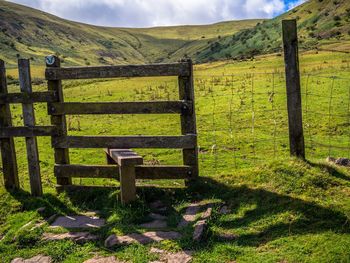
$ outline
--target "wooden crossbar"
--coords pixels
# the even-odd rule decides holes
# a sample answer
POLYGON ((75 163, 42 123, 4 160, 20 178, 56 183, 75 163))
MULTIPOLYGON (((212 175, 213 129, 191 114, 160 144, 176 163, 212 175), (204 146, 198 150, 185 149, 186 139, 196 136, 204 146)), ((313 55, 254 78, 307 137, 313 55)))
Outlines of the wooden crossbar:
POLYGON ((1 128, 0 131, 0 138, 22 137, 26 137, 45 136, 49 136, 58 135, 58 131, 59 132, 55 126, 33 126, 31 127, 27 126, 25 127, 9 127, 1 128))
POLYGON ((57 101, 57 97, 55 92, 45 91, 47 92, 41 92, 23 93, 25 92, 17 93, 1 93, 0 96, 0 104, 15 103, 22 103, 27 104, 31 103, 44 102, 52 102, 57 101))
POLYGON ((125 149, 134 148, 156 148, 191 149, 196 146, 196 141, 197 137, 193 134, 187 134, 189 135, 175 136, 74 136, 52 137, 52 143, 53 147, 62 149, 69 148, 121 148, 125 149))
POLYGON ((181 63, 158 64, 144 65, 131 65, 109 66, 87 67, 78 67, 54 68, 54 67, 46 69, 45 76, 47 80, 81 79, 111 78, 124 77, 147 77, 154 76, 152 77, 163 76, 189 76, 191 73, 188 63, 179 62, 181 63))
POLYGON ((60 115, 65 114, 69 115, 100 114, 162 114, 183 113, 189 111, 192 107, 192 102, 188 101, 155 101, 153 102, 113 102, 91 103, 72 102, 66 103, 52 103, 48 110, 49 114, 54 115, 60 115))

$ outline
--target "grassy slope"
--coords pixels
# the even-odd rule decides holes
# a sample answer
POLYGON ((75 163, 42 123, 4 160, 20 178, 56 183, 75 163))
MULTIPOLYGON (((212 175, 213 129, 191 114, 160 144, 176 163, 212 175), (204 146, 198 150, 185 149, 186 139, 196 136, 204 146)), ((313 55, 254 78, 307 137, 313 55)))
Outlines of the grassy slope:
MULTIPOLYGON (((331 143, 340 147, 331 149, 331 156, 347 156, 349 139, 348 116, 348 97, 349 81, 341 82, 350 72, 348 54, 310 51, 300 54, 303 89, 303 105, 305 114, 305 86, 307 74, 311 74, 308 87, 308 110, 320 112, 316 115, 304 115, 308 163, 288 159, 288 140, 283 71, 283 58, 275 55, 258 56, 252 61, 235 62, 225 61, 199 65, 195 69, 196 102, 200 147, 200 169, 203 179, 190 190, 176 189, 172 191, 148 189, 140 191, 141 199, 135 206, 123 208, 118 205, 115 193, 104 191, 98 193, 57 196, 54 191, 53 156, 49 138, 38 137, 43 180, 46 196, 41 199, 31 199, 26 193, 8 194, 2 188, 0 201, 0 235, 6 235, 0 243, 0 257, 7 263, 15 256, 29 257, 39 253, 51 255, 58 262, 81 262, 96 252, 100 254, 116 254, 119 258, 136 262, 147 262, 155 257, 148 253, 150 246, 132 246, 105 251, 102 241, 81 246, 70 242, 47 243, 38 241, 43 230, 47 230, 46 225, 33 233, 19 228, 32 220, 36 221, 42 217, 35 210, 42 205, 48 207, 47 216, 55 212, 69 213, 95 209, 101 210, 110 224, 99 232, 103 238, 112 232, 125 233, 135 230, 145 231, 134 226, 144 219, 147 209, 143 205, 145 200, 161 198, 174 204, 169 223, 174 228, 185 203, 194 200, 223 200, 233 208, 232 213, 226 216, 215 216, 211 222, 208 240, 200 245, 193 244, 190 240, 190 228, 184 231, 184 238, 178 242, 164 242, 159 246, 170 250, 195 249, 195 262, 228 262, 234 260, 242 262, 349 262, 349 256, 350 175, 349 170, 333 167, 319 161, 329 155, 328 149, 316 146, 316 142, 327 142, 331 135, 331 143), (336 75, 335 88, 332 93, 332 122, 327 116, 328 112, 331 78, 321 79, 313 74, 336 75), (251 87, 251 73, 255 73, 254 83, 255 130, 252 134, 251 87), (218 233, 236 233, 237 239, 231 242, 224 242, 218 238, 218 233), (271 93, 274 89, 274 112, 263 112, 272 108, 271 93), (274 87, 272 75, 268 73, 275 72, 274 87), (232 119, 230 119, 230 104, 232 104, 232 119), (273 136, 274 132, 278 140, 274 143, 273 136), (276 155, 272 152, 276 146, 276 155), (233 133, 228 132, 233 126, 233 133)), ((103 81, 63 81, 65 101, 122 101, 175 99, 176 89, 174 78, 138 78, 134 79, 118 79, 103 81)), ((161 134, 166 135, 180 134, 179 119, 168 115, 138 116, 72 116, 68 118, 69 135, 161 134)), ((71 149, 71 162, 75 164, 105 164, 103 150, 81 150, 71 149)), ((145 156, 146 163, 179 164, 180 151, 164 150, 139 151, 145 156)), ((25 140, 16 138, 16 146, 21 184, 25 190, 29 190, 25 155, 25 140)), ((41 125, 50 124, 45 104, 36 104, 37 123, 41 125)), ((114 180, 85 180, 74 179, 74 184, 118 185, 114 180)), ((11 108, 15 118, 14 125, 22 125, 21 108, 14 104, 11 108)), ((176 187, 182 186, 181 181, 169 182, 157 181, 156 185, 176 187)), ((38 78, 43 76, 42 69, 33 67, 33 75, 38 78)), ((46 85, 34 85, 34 90, 46 90, 46 85)), ((9 87, 11 92, 18 91, 18 86, 13 84, 9 87)), ((9 70, 9 74, 16 77, 15 70, 9 70)))
POLYGON ((158 62, 171 60, 176 61, 186 54, 193 56, 197 51, 202 49, 220 36, 230 35, 243 29, 255 26, 260 20, 233 21, 204 26, 194 26, 162 27, 146 29, 114 28, 99 27, 68 21, 37 10, 0 0, 0 57, 11 64, 15 64, 15 58, 17 54, 23 57, 33 58, 34 63, 41 63, 45 55, 58 52, 67 64, 102 64, 115 63, 119 64, 130 63, 158 62))
POLYGON ((305 49, 315 48, 339 50, 344 51, 350 51, 350 2, 346 0, 328 1, 310 0, 305 3, 282 15, 273 19, 264 22, 251 29, 243 30, 232 36, 226 37, 211 44, 208 48, 197 55, 197 60, 204 61, 244 56, 252 56, 257 54, 281 51, 281 20, 296 18, 298 21, 298 31, 300 42, 300 46, 305 49))

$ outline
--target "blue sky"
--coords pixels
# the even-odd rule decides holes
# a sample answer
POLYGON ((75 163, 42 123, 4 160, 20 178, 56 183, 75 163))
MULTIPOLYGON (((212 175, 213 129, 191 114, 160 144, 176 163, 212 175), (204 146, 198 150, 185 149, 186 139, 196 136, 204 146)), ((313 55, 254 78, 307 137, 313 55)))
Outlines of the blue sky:
POLYGON ((306 1, 304 0, 10 0, 10 1, 33 7, 67 19, 92 24, 106 26, 129 27, 144 27, 174 25, 193 24, 208 24, 222 21, 255 18, 271 18, 280 14, 306 1))

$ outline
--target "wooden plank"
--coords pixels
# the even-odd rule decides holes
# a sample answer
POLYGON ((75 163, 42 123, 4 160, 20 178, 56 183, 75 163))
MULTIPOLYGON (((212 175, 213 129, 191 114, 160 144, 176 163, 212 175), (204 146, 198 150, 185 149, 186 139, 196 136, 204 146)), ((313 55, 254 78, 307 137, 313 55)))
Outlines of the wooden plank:
POLYGON ((108 151, 113 160, 120 166, 127 165, 125 166, 132 165, 138 165, 143 164, 143 157, 140 156, 135 152, 129 149, 109 149, 108 151))
POLYGON ((295 20, 284 20, 282 21, 285 67, 286 76, 287 98, 288 117, 289 127, 290 151, 291 155, 296 156, 301 158, 305 158, 305 150, 303 130, 301 97, 300 78, 299 66, 298 49, 297 24, 295 20))
POLYGON ((96 166, 82 165, 64 165, 56 164, 54 168, 55 176, 59 178, 65 177, 76 178, 112 178, 120 180, 119 179, 119 170, 117 166, 115 165, 96 166))
MULTIPOLYGON (((51 125, 56 126, 59 131, 59 133, 63 136, 67 134, 66 119, 65 115, 58 115, 54 116, 51 116, 51 125)), ((70 164, 69 155, 69 149, 65 148, 60 148, 58 147, 54 149, 55 157, 55 164, 70 164)), ((59 80, 48 80, 48 90, 57 93, 57 102, 63 103, 64 99, 61 81, 59 80)), ((47 56, 46 59, 46 63, 47 69, 51 69, 51 68, 55 69, 60 67, 60 59, 55 56, 47 56)), ((71 185, 72 181, 70 177, 63 178, 59 177, 61 178, 57 178, 57 185, 71 185)), ((51 103, 49 103, 47 108, 51 108, 51 103)), ((52 139, 58 138, 53 136, 52 139)))
MULTIPOLYGON (((41 196, 43 192, 42 191, 42 185, 40 171, 39 155, 36 137, 25 137, 26 143, 27 152, 28 166, 30 181, 31 193, 35 196, 41 196)), ((29 59, 19 59, 18 61, 19 79, 21 92, 26 93, 31 93, 32 91, 31 79, 30 70, 30 64, 29 59)), ((35 122, 34 107, 32 103, 22 103, 23 115, 23 121, 25 126, 31 127, 35 127, 35 122)))
POLYGON ((136 183, 135 170, 135 166, 133 165, 121 165, 120 167, 119 165, 120 183, 120 195, 122 204, 127 204, 136 200, 136 183))
POLYGON ((78 102, 66 103, 52 103, 48 110, 49 114, 54 115, 61 115, 65 114, 70 115, 93 114, 165 114, 169 114, 182 113, 192 108, 192 102, 176 101, 155 101, 153 102, 113 102, 91 103, 82 103, 78 102))
MULTIPOLYGON (((197 134, 196 126, 195 103, 194 85, 193 78, 193 69, 192 60, 188 59, 182 61, 185 62, 189 65, 190 71, 189 76, 180 76, 178 80, 179 86, 179 90, 180 100, 191 101, 192 103, 191 109, 189 111, 185 112, 181 115, 181 127, 183 135, 190 134, 197 134)), ((192 174, 192 178, 195 178, 199 176, 198 159, 198 148, 196 143, 191 149, 183 149, 183 164, 193 167, 192 174)))
POLYGON ((1 128, 0 131, 0 138, 21 137, 28 137, 43 136, 47 136, 58 135, 58 132, 55 126, 37 126, 33 127, 11 127, 1 128))
POLYGON ((186 179, 191 178, 191 177, 193 173, 193 168, 190 166, 153 166, 139 165, 135 167, 136 179, 149 179, 153 180, 166 179, 186 179))
MULTIPOLYGON (((85 192, 103 191, 103 192, 108 191, 114 191, 118 189, 120 187, 112 186, 96 186, 78 185, 58 185, 56 186, 56 190, 58 193, 65 192, 71 192, 77 194, 77 192, 81 192, 85 194, 87 193, 85 192)), ((60 179, 64 179, 64 177, 60 177, 60 179)))
MULTIPOLYGON (((4 178, 4 184, 6 189, 20 189, 19 183, 17 165, 16 155, 15 150, 15 146, 13 138, 0 138, 0 143, 2 162, 2 166, 4 178)), ((0 130, 5 128, 12 127, 12 122, 10 108, 8 104, 0 104, 0 130)), ((0 93, 5 94, 7 93, 7 89, 6 74, 5 65, 4 61, 0 59, 0 93)))
POLYGON ((195 148, 197 136, 195 135, 188 134, 183 136, 71 136, 53 137, 52 144, 54 148, 122 148, 126 149, 131 148, 160 148, 187 149, 191 149, 195 148))
POLYGON ((56 68, 47 68, 45 74, 47 80, 79 79, 109 78, 125 77, 129 77, 170 76, 188 76, 190 73, 190 71, 187 63, 172 63, 168 64, 162 64, 140 65, 131 65, 109 66, 87 67, 78 67, 56 68))
POLYGON ((57 101, 56 93, 52 92, 34 92, 32 93, 7 93, 9 94, 4 93, 0 94, 0 104, 11 103, 24 103, 29 104, 27 103, 46 102, 52 102, 57 101))

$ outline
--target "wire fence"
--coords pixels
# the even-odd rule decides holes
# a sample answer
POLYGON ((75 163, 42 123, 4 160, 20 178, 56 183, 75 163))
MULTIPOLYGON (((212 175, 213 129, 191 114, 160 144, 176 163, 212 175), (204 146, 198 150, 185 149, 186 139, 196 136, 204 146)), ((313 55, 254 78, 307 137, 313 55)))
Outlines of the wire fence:
MULTIPOLYGON (((202 175, 213 174, 230 173, 234 170, 265 163, 273 160, 284 159, 289 156, 289 140, 285 77, 283 72, 267 73, 204 75, 195 75, 196 110, 199 151, 200 170, 202 175)), ((310 74, 302 74, 302 100, 304 133, 307 159, 324 159, 329 156, 350 158, 350 78, 345 77, 310 74)), ((66 101, 79 101, 77 94, 92 93, 81 97, 82 101, 115 101, 174 100, 177 93, 177 78, 160 82, 144 81, 141 87, 139 82, 134 83, 135 88, 125 93, 113 90, 112 86, 129 87, 131 80, 118 80, 118 83, 105 81, 88 83, 66 84, 66 101)), ((120 116, 110 115, 105 118, 100 116, 70 116, 67 120, 69 134, 81 135, 97 133, 99 135, 148 134, 147 129, 151 126, 156 128, 154 132, 158 134, 181 133, 177 128, 179 119, 170 120, 170 116, 120 116), (163 122, 170 125, 160 125, 162 118, 168 118, 163 122)), ((49 138, 39 138, 39 144, 43 181, 48 185, 54 186, 55 180, 52 174, 53 154, 49 138)), ((164 152, 151 150, 147 154, 146 163, 160 164, 177 163, 182 152, 173 153, 169 151, 164 152)), ((84 163, 91 164, 99 161, 104 162, 103 153, 92 150, 87 154, 81 154, 80 150, 71 150, 71 163, 84 163)), ((50 123, 45 104, 37 104, 37 125, 46 125, 50 123)), ((21 110, 11 105, 15 126, 22 125, 21 110)), ((26 171, 26 158, 19 158, 19 171, 26 171)), ((22 137, 15 142, 23 145, 16 148, 17 152, 23 151, 25 143, 22 137)), ((3 185, 3 177, 1 176, 0 184, 3 185)), ((9 87, 15 91, 19 87, 9 87)), ((74 183, 83 184, 80 180, 74 183)), ((28 178, 27 173, 23 177, 28 178)))

